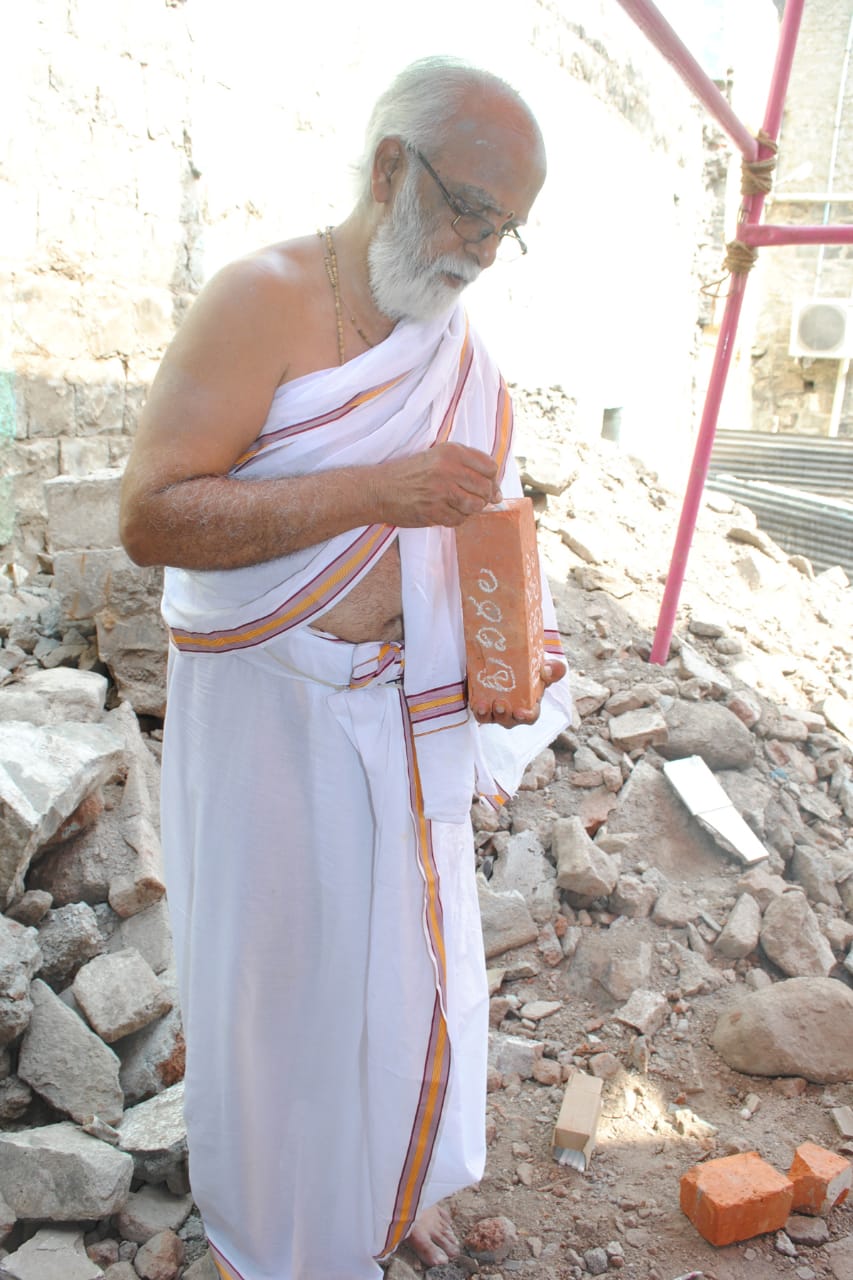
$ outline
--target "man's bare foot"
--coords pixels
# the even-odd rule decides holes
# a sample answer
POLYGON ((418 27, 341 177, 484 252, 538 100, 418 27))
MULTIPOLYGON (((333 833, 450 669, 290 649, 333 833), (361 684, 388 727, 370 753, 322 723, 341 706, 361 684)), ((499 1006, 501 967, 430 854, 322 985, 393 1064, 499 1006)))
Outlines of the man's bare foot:
POLYGON ((459 1242, 455 1234, 449 1210, 442 1204, 436 1204, 420 1213, 415 1220, 406 1240, 423 1263, 428 1266, 441 1266, 460 1254, 459 1242))

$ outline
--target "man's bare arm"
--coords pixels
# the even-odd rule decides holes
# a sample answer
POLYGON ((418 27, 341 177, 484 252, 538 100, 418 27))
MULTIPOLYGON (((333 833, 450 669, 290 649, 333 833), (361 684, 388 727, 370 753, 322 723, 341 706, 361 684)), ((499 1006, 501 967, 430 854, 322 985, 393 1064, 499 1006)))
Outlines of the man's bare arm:
POLYGON ((228 267, 204 291, 167 353, 153 385, 124 478, 121 513, 122 540, 131 558, 141 564, 165 564, 194 569, 233 568, 264 561, 320 542, 346 530, 381 521, 406 527, 438 524, 455 525, 497 497, 495 464, 488 455, 462 445, 444 444, 421 454, 373 466, 343 468, 301 477, 256 481, 232 478, 226 473, 257 437, 282 374, 282 355, 287 335, 281 311, 301 283, 257 260, 228 267))

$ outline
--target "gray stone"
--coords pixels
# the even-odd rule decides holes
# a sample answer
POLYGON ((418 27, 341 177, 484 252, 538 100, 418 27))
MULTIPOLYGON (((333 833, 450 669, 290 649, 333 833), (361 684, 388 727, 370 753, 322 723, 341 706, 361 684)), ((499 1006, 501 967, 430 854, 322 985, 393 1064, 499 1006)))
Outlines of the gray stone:
POLYGON ((125 1206, 116 1219, 116 1226, 123 1239, 143 1244, 161 1231, 168 1230, 177 1232, 192 1211, 193 1203, 191 1196, 175 1197, 163 1188, 145 1185, 137 1192, 131 1193, 125 1206))
POLYGON ((747 893, 756 900, 761 911, 766 910, 770 903, 785 893, 789 886, 782 876, 770 873, 763 867, 753 867, 743 874, 737 882, 736 889, 739 894, 747 893))
POLYGON ((642 833, 642 841, 634 847, 665 874, 679 880, 697 880, 718 876, 720 872, 720 854, 711 837, 702 831, 675 794, 663 774, 644 761, 639 761, 620 793, 617 806, 607 817, 607 829, 610 837, 626 833, 642 833))
POLYGON ((633 874, 627 874, 619 877, 616 887, 610 896, 610 907, 612 911, 630 918, 642 918, 650 915, 658 895, 658 890, 655 885, 633 874))
POLYGON ((657 708, 640 708, 614 717, 610 722, 609 727, 611 738, 615 746, 627 752, 664 744, 667 740, 668 731, 666 722, 657 708))
POLYGON ((42 955, 42 962, 38 972, 40 977, 52 985, 63 986, 72 980, 79 967, 99 954, 104 947, 94 911, 86 903, 78 902, 50 910, 38 928, 38 942, 42 955))
POLYGON ((134 1267, 141 1280, 176 1280, 184 1261, 185 1251, 183 1241, 172 1231, 166 1230, 159 1233, 146 1242, 139 1250, 134 1259, 134 1267))
POLYGON ((804 845, 796 845, 790 863, 790 869, 793 879, 802 886, 809 900, 813 903, 823 903, 840 910, 842 906, 841 898, 835 883, 835 871, 829 858, 818 850, 804 845))
POLYGON ((671 956, 678 966, 679 972, 678 985, 684 995, 689 996, 716 990, 726 984, 722 974, 700 954, 685 947, 678 943, 672 943, 671 956))
POLYGON ((0 1123, 8 1124, 20 1118, 28 1108, 32 1101, 32 1091, 28 1085, 16 1075, 9 1075, 0 1082, 0 1123))
POLYGON ((557 863, 557 886, 589 901, 610 895, 617 882, 620 868, 618 856, 611 856, 599 849, 589 837, 580 819, 576 817, 558 818, 553 826, 552 844, 557 863))
POLYGON ((64 1222, 96 1221, 105 1218, 122 1208, 129 1193, 133 1171, 133 1160, 128 1154, 87 1135, 71 1123, 64 1122, 17 1133, 0 1134, 0 1180, 6 1200, 19 1219, 64 1222))
POLYGON ((50 547, 53 552, 81 548, 113 548, 120 545, 118 520, 119 494, 122 472, 118 469, 106 469, 83 477, 59 476, 45 482, 44 491, 48 514, 50 547))
POLYGON ((827 976, 835 962, 831 947, 822 933, 818 922, 804 894, 793 890, 770 902, 764 914, 760 932, 761 947, 768 958, 789 977, 827 976))
POLYGON ((615 1016, 617 1020, 638 1030, 642 1035, 651 1036, 663 1025, 669 1015, 669 1004, 665 997, 658 992, 646 989, 638 988, 631 995, 626 1004, 616 1011, 615 1016))
POLYGON ((659 744, 659 753, 670 761, 698 754, 712 770, 748 768, 753 762, 755 751, 755 739, 750 731, 735 714, 722 705, 713 701, 689 702, 674 700, 664 713, 668 734, 667 740, 659 744))
POLYGON ((32 1003, 29 996, 30 982, 42 959, 36 930, 0 915, 0 1047, 10 1043, 27 1027, 32 1010, 32 1003))
POLYGON ((532 1077, 535 1063, 543 1058, 543 1043, 523 1037, 508 1035, 492 1031, 489 1036, 489 1065, 503 1076, 517 1074, 524 1080, 532 1077))
POLYGON ((757 900, 745 892, 739 897, 715 943, 715 949, 721 955, 730 959, 744 958, 752 953, 758 945, 761 922, 761 912, 757 900))
POLYGON ((523 896, 536 923, 544 923, 551 919, 557 907, 555 873, 553 867, 546 857, 541 843, 531 831, 513 835, 501 837, 489 885, 492 892, 501 893, 514 890, 523 896))
POLYGON ((656 899, 652 912, 652 918, 660 927, 684 928, 695 919, 699 912, 698 908, 690 891, 681 887, 669 885, 661 889, 656 899))
POLYGON ((714 697, 721 698, 731 691, 732 683, 729 677, 702 658, 687 642, 682 641, 678 659, 679 672, 682 678, 696 680, 706 686, 714 697))
MULTIPOLYGON (((212 1255, 208 1251, 185 1270, 183 1280, 221 1280, 221 1274, 216 1267, 212 1259, 212 1255)), ((407 1280, 406 1276, 391 1277, 391 1268, 386 1274, 392 1280, 407 1280)), ((401 1260, 395 1259, 392 1263, 392 1268, 401 1260)), ((411 1272, 412 1276, 416 1273, 411 1272)))
POLYGON ((165 714, 166 698, 166 668, 168 649, 168 631, 159 613, 159 609, 118 618, 108 608, 96 615, 98 650, 101 659, 108 667, 116 683, 121 697, 129 702, 138 713, 160 717, 165 714))
POLYGON ((764 1076, 800 1076, 814 1083, 835 1083, 853 1080, 853 1060, 849 1051, 853 1038, 853 992, 839 981, 822 977, 798 977, 779 982, 765 989, 736 995, 730 1005, 717 1021, 712 1040, 713 1046, 729 1066, 743 1073, 764 1076))
POLYGON ((482 877, 478 875, 477 884, 485 953, 487 959, 534 941, 538 935, 538 928, 522 895, 516 891, 497 893, 493 891, 482 877))
POLYGON ((556 770, 556 759, 553 750, 549 747, 538 754, 527 766, 519 784, 519 790, 537 791, 543 789, 554 779, 556 770))
POLYGON ((15 685, 0 689, 0 720, 25 720, 33 725, 54 725, 64 722, 98 722, 103 713, 108 685, 106 677, 98 673, 66 667, 56 667, 52 669, 38 669, 27 671, 15 685))
POLYGON ((29 889, 20 896, 6 912, 7 917, 23 925, 32 926, 39 924, 53 904, 53 899, 51 894, 43 890, 29 889))
POLYGON ((21 1048, 18 1071, 20 1076, 55 1107, 81 1124, 96 1116, 110 1124, 118 1123, 123 1112, 124 1100, 119 1081, 119 1062, 117 1057, 45 983, 35 980, 30 989, 33 1011, 21 1048))
POLYGON ((160 976, 165 992, 172 1001, 172 1008, 162 1017, 117 1042, 115 1050, 121 1060, 120 1081, 127 1105, 132 1105, 162 1091, 183 1079, 185 1066, 185 1045, 174 970, 167 970, 160 976))
POLYGON ((617 1004, 627 1001, 635 989, 648 986, 651 975, 652 950, 643 930, 649 928, 644 922, 619 919, 606 930, 583 929, 571 966, 572 980, 583 992, 586 997, 598 1002, 604 993, 617 1004))
POLYGON ((786 1222, 785 1231, 788 1236, 795 1244, 815 1247, 825 1245, 830 1240, 829 1229, 825 1220, 821 1217, 814 1217, 801 1214, 793 1214, 786 1222))
POLYGON ((824 1256, 828 1262, 835 1280, 848 1280, 853 1273, 853 1232, 841 1239, 826 1246, 824 1256))
POLYGON ((129 949, 96 957, 78 971, 73 983, 73 994, 91 1026, 109 1044, 145 1026, 166 1012, 173 1003, 150 966, 136 950, 129 949))
POLYGON ((186 1130, 183 1115, 183 1101, 184 1087, 182 1081, 151 1099, 126 1110, 119 1129, 122 1150, 132 1154, 136 1176, 147 1182, 161 1182, 179 1170, 187 1155, 186 1130))
POLYGON ((144 958, 156 974, 161 974, 174 963, 174 954, 168 910, 165 898, 161 898, 147 909, 120 921, 109 939, 108 948, 110 952, 133 948, 144 958))
POLYGON ((68 723, 52 726, 35 726, 17 722, 0 723, 0 905, 7 904, 23 891, 23 877, 35 852, 48 841, 88 794, 116 775, 125 760, 121 740, 105 725, 68 723))
POLYGON ((588 677, 583 676, 570 670, 569 678, 573 705, 578 714, 582 719, 593 714, 602 707, 609 697, 611 692, 608 687, 588 677))
POLYGON ((82 1231, 76 1228, 64 1228, 51 1227, 40 1229, 16 1251, 6 1256, 0 1264, 0 1277, 7 1277, 11 1280, 102 1280, 103 1270, 87 1256, 82 1231))
POLYGON ((117 616, 133 616, 148 609, 155 610, 162 593, 163 572, 161 568, 141 567, 134 564, 119 545, 105 549, 67 550, 54 554, 54 583, 62 601, 63 617, 70 619, 89 619, 108 608, 117 616))

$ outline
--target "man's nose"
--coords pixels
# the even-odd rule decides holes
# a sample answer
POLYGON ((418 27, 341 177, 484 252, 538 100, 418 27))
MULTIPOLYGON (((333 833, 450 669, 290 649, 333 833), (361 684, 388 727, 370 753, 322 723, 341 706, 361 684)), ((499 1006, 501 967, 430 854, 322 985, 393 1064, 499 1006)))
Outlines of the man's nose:
POLYGON ((500 240, 498 233, 492 233, 483 240, 467 244, 468 249, 476 259, 482 271, 491 266, 495 260, 500 240))

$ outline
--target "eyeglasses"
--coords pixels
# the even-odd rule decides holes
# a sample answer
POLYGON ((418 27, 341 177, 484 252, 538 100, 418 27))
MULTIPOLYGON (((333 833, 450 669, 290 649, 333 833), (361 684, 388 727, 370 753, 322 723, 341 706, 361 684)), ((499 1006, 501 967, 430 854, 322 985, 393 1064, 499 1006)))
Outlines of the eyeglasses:
MULTIPOLYGON (((472 210, 458 197, 449 192, 439 176, 420 150, 410 146, 408 148, 435 182, 455 216, 451 224, 453 230, 465 243, 480 244, 493 235, 498 237, 497 256, 505 261, 519 258, 527 254, 528 247, 515 227, 495 228, 489 220, 472 210)), ((509 212, 508 218, 513 217, 513 211, 509 212)))

